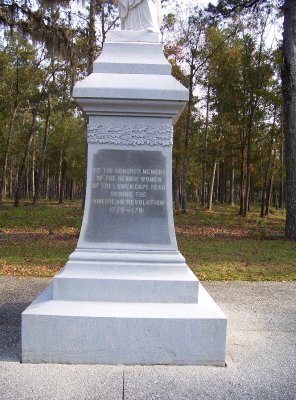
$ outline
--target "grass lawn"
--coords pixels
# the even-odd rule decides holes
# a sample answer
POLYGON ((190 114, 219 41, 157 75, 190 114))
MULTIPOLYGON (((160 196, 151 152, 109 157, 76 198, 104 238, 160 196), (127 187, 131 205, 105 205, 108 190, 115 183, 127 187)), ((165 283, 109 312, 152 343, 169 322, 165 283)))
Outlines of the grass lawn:
MULTIPOLYGON (((296 242, 285 240, 283 235, 285 215, 283 211, 272 210, 270 216, 263 220, 259 217, 259 210, 255 208, 246 219, 239 217, 237 207, 215 206, 213 212, 208 212, 198 206, 191 204, 187 215, 176 214, 175 219, 177 238, 180 250, 186 258, 188 264, 197 276, 202 280, 296 280, 296 242)), ((82 215, 81 205, 77 202, 69 202, 61 206, 54 203, 44 203, 35 208, 24 202, 20 208, 15 208, 9 203, 5 203, 4 207, 0 208, 0 275, 31 276, 53 276, 65 263, 70 253, 75 249, 80 227, 82 215)))

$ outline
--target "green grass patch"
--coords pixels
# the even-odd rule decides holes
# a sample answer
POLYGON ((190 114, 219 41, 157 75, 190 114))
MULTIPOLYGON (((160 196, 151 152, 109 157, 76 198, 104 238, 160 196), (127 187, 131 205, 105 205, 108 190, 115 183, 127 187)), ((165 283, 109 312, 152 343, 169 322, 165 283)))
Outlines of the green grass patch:
POLYGON ((35 207, 25 203, 20 207, 16 208, 10 203, 5 203, 4 207, 0 208, 0 230, 5 231, 15 230, 17 231, 22 230, 29 231, 44 230, 50 233, 60 230, 79 232, 83 212, 81 206, 78 202, 71 202, 61 205, 54 203, 44 203, 35 207))
POLYGON ((202 280, 241 280, 260 281, 265 280, 269 281, 296 280, 296 244, 292 242, 281 240, 263 240, 245 239, 241 240, 221 239, 213 239, 209 238, 201 239, 197 237, 189 237, 186 235, 178 235, 178 242, 180 250, 185 256, 188 264, 195 274, 202 280))
POLYGON ((285 210, 279 210, 271 209, 270 214, 264 219, 260 217, 260 210, 258 206, 254 206, 246 218, 239 216, 239 210, 238 206, 218 205, 214 206, 214 210, 210 212, 203 208, 190 203, 187 214, 175 213, 175 226, 183 226, 200 227, 205 233, 208 228, 221 228, 234 230, 241 227, 248 236, 260 239, 279 237, 284 237, 285 210))
MULTIPOLYGON (((189 265, 198 278, 205 280, 275 280, 283 281, 296 279, 296 242, 284 240, 284 233, 285 213, 281 210, 272 210, 270 215, 264 219, 259 218, 259 208, 255 207, 246 220, 238 215, 238 207, 215 206, 214 211, 209 212, 191 203, 187 215, 176 214, 175 220, 178 244, 189 265)), ((66 262, 70 253, 74 250, 76 245, 83 213, 79 202, 70 202, 61 206, 55 203, 42 203, 37 208, 25 203, 20 208, 14 208, 11 203, 6 203, 0 210, 0 275, 30 276, 53 276, 66 262)))
POLYGON ((0 249, 1 253, 0 258, 0 275, 36 276, 53 276, 65 263, 71 252, 74 251, 76 245, 77 239, 73 238, 62 239, 58 237, 43 237, 39 238, 21 237, 17 238, 8 236, 5 240, 0 240, 0 249))

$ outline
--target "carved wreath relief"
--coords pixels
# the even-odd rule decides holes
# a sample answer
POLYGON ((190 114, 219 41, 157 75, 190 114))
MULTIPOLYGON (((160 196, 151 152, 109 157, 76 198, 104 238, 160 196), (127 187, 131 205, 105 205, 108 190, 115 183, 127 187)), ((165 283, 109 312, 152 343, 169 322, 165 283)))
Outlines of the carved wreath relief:
POLYGON ((168 124, 157 126, 144 126, 129 124, 118 125, 112 124, 104 125, 88 126, 88 143, 110 144, 134 146, 139 145, 148 145, 153 146, 158 145, 167 146, 171 146, 173 142, 173 133, 172 126, 168 124))

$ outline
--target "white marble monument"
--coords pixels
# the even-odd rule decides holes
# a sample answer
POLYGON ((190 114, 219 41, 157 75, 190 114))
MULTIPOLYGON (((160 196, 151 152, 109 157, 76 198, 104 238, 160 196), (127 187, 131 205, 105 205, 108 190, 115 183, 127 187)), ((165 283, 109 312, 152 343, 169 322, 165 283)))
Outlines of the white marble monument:
MULTIPOLYGON (((101 55, 94 63, 93 73, 75 86, 73 96, 89 117, 88 134, 88 167, 86 205, 78 246, 62 271, 54 277, 52 284, 22 313, 22 361, 37 363, 45 362, 60 363, 117 364, 225 365, 226 317, 187 266, 177 247, 173 219, 171 169, 172 161, 172 126, 189 99, 187 90, 171 76, 171 66, 164 57, 159 35, 153 21, 147 25, 134 25, 126 14, 121 14, 124 27, 143 26, 140 31, 127 30, 110 32, 101 55)), ((130 5, 126 13, 132 12, 134 5, 143 6, 151 1, 119 1, 119 6, 130 5)), ((154 8, 156 13, 157 2, 152 1, 154 8)))

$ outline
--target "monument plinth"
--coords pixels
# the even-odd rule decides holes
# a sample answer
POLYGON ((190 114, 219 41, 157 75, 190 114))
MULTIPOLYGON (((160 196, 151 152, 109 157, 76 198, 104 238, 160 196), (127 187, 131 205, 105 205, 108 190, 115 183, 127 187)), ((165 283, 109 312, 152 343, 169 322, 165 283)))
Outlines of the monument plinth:
POLYGON ((93 73, 75 86, 73 96, 89 117, 88 132, 88 160, 86 204, 78 246, 62 271, 55 276, 52 285, 22 314, 22 362, 126 364, 224 365, 225 358, 226 318, 187 266, 177 247, 173 218, 171 169, 172 165, 172 125, 186 104, 189 92, 171 76, 171 66, 164 57, 158 32, 110 32, 101 55, 94 64, 93 73))

